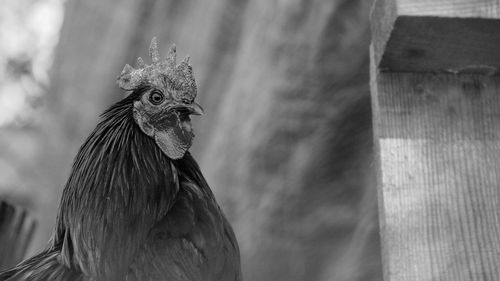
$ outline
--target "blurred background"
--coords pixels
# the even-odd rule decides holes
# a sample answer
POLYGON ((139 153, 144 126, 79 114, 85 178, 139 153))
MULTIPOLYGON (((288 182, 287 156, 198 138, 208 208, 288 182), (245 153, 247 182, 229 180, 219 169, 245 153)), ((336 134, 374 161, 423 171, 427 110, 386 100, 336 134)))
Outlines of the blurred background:
POLYGON ((190 55, 199 90, 198 101, 204 106, 206 115, 193 121, 197 136, 192 151, 218 200, 234 227, 241 248, 244 281, 312 280, 361 281, 382 280, 375 180, 373 168, 368 48, 370 37, 368 17, 372 0, 223 0, 211 1, 189 0, 178 1, 170 0, 4 0, 0 6, 0 145, 0 196, 30 210, 39 222, 29 253, 35 252, 46 244, 52 230, 61 193, 78 148, 96 124, 100 112, 125 95, 114 82, 126 63, 133 64, 139 55, 146 59, 150 38, 157 36, 164 55, 172 43, 177 44, 178 56, 190 55))

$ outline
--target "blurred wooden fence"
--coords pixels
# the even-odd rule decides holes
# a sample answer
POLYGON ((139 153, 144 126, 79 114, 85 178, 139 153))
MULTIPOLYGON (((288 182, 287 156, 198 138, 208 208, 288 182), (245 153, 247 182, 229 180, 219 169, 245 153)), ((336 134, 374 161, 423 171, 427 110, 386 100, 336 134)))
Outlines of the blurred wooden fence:
POLYGON ((15 207, 0 199, 0 271, 4 270, 13 266, 22 260, 31 241, 35 227, 35 221, 31 219, 26 210, 15 207))
POLYGON ((383 251, 384 279, 392 281, 435 280, 500 280, 500 79, 498 72, 500 65, 500 1, 491 0, 475 1, 440 1, 378 0, 372 14, 371 85, 374 116, 375 141, 378 155, 379 203, 383 251))

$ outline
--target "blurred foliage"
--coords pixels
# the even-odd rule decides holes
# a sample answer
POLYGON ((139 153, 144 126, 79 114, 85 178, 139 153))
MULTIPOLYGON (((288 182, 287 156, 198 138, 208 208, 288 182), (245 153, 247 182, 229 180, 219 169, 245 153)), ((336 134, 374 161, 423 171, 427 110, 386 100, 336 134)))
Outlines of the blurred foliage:
MULTIPOLYGON (((42 149, 40 132, 44 130, 45 114, 44 100, 46 99, 53 56, 58 41, 63 18, 64 6, 64 0, 5 0, 0 7, 0 74, 0 196, 19 205, 29 208, 33 213, 39 216, 40 205, 50 204, 52 195, 39 188, 35 183, 40 177, 40 169, 37 160, 42 149)), ((39 247, 36 242, 32 244, 35 249, 39 247)))
POLYGON ((23 126, 30 125, 38 119, 34 116, 39 113, 33 111, 40 102, 40 97, 43 93, 49 81, 49 70, 52 60, 53 51, 58 39, 63 15, 63 0, 4 0, 0 6, 0 56, 0 127, 7 126, 23 126))

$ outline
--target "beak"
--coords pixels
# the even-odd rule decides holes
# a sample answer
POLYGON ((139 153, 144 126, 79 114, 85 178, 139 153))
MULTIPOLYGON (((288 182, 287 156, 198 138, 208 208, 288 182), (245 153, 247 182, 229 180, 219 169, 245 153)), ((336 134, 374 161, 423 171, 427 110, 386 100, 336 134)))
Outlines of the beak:
POLYGON ((191 104, 180 103, 176 103, 171 106, 168 110, 174 110, 181 111, 190 115, 204 115, 204 111, 202 107, 197 103, 196 102, 192 102, 191 104))
POLYGON ((204 111, 202 107, 198 103, 194 102, 189 105, 186 106, 189 111, 191 115, 204 115, 204 111))

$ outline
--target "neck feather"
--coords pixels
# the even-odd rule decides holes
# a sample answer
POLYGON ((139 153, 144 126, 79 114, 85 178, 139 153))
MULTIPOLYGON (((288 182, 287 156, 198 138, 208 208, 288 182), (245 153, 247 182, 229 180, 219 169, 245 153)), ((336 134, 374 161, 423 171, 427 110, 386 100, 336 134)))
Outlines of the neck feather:
POLYGON ((102 120, 81 147, 77 155, 68 181, 63 192, 57 224, 57 231, 54 243, 63 249, 62 258, 64 262, 76 267, 91 276, 110 277, 117 272, 123 272, 124 267, 128 265, 141 241, 155 222, 164 216, 173 202, 178 189, 177 175, 174 175, 173 162, 161 152, 153 140, 142 132, 133 120, 132 111, 133 94, 114 105, 102 115, 102 120))

